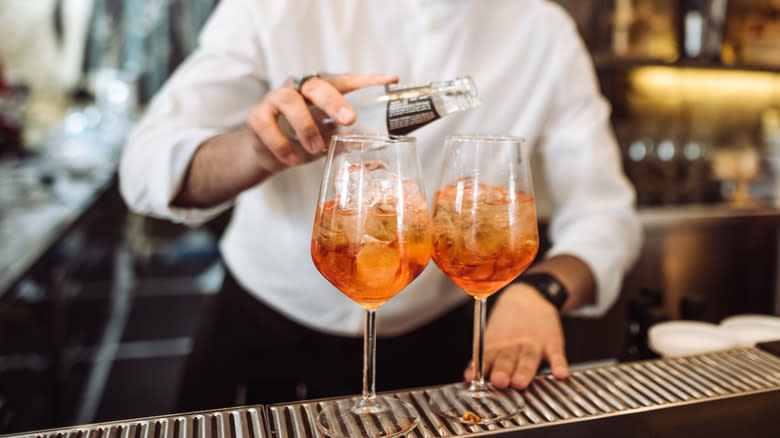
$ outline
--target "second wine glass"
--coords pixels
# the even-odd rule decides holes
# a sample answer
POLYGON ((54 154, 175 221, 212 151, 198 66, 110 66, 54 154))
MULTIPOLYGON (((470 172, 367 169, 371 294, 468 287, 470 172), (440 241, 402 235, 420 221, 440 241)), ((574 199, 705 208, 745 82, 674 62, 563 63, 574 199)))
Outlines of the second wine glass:
POLYGON ((538 231, 530 167, 524 139, 511 137, 451 136, 445 140, 443 165, 432 205, 433 258, 438 267, 455 283, 475 298, 473 353, 472 365, 476 375, 469 387, 457 389, 452 397, 433 400, 433 407, 439 414, 468 423, 486 424, 503 420, 518 414, 518 402, 510 400, 506 393, 495 388, 484 379, 484 338, 487 298, 508 284, 525 270, 534 259, 538 250, 538 231))
POLYGON ((430 222, 414 138, 350 135, 333 137, 325 168, 312 238, 311 251, 314 263, 321 274, 343 293, 365 308, 363 388, 362 397, 339 406, 329 403, 318 415, 317 424, 320 431, 331 437, 393 437, 408 433, 419 423, 419 416, 413 406, 394 397, 375 395, 375 321, 376 309, 403 289, 422 272, 429 260, 431 252, 430 222))

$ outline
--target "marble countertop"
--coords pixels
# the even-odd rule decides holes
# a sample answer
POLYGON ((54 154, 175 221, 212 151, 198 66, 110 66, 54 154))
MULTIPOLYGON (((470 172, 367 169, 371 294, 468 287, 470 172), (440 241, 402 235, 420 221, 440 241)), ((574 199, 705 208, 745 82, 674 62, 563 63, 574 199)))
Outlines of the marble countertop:
POLYGON ((65 168, 43 158, 34 158, 0 160, 0 244, 0 297, 4 294, 51 248, 64 237, 65 233, 78 221, 111 185, 116 177, 115 166, 108 164, 79 169, 65 168))

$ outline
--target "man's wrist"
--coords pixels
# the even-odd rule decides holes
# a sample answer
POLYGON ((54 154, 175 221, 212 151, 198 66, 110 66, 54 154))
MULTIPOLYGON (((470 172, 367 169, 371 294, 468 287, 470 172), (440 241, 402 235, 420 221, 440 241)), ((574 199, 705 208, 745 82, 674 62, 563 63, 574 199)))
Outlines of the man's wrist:
POLYGON ((544 272, 525 273, 519 277, 511 284, 521 283, 529 285, 535 289, 560 312, 569 296, 567 288, 552 274, 544 272))
POLYGON ((258 175, 262 175, 263 179, 272 174, 291 167, 277 158, 271 151, 250 128, 245 128, 240 131, 242 138, 251 148, 253 154, 254 162, 257 168, 258 175))

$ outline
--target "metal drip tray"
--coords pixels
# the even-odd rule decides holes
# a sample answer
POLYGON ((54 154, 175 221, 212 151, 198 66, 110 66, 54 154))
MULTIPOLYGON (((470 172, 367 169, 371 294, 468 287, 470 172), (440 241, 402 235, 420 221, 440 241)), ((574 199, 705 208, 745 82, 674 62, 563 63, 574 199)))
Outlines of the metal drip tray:
MULTIPOLYGON (((416 389, 390 394, 413 405, 421 417, 420 423, 408 436, 417 438, 502 435, 530 438, 549 435, 582 436, 630 436, 634 437, 683 436, 688 437, 743 436, 747 433, 742 418, 750 417, 750 438, 765 436, 776 438, 780 425, 780 358, 756 348, 744 348, 709 354, 630 363, 573 371, 570 379, 559 381, 547 376, 537 376, 527 390, 510 392, 521 412, 510 420, 486 425, 468 424, 438 416, 431 408, 431 400, 452 400, 452 385, 416 389), (666 417, 674 417, 665 429, 657 429, 657 424, 666 421, 666 417), (647 416, 665 412, 663 419, 647 416), (738 409, 723 409, 723 402, 738 409), (709 429, 701 428, 702 424, 712 425, 709 429), (586 429, 595 423, 598 427, 586 429), (609 425, 601 424, 613 420, 609 425)), ((9 435, 1 438, 324 438, 316 426, 315 419, 321 409, 333 412, 344 408, 347 398, 335 398, 264 407, 256 406, 131 420, 9 435)), ((353 424, 363 436, 376 435, 387 421, 394 421, 390 416, 373 423, 353 424)), ((501 407, 475 404, 467 408, 479 416, 501 407)))
MULTIPOLYGON (((574 371, 568 379, 559 381, 548 375, 536 377, 527 390, 509 392, 515 406, 522 412, 510 420, 486 425, 464 423, 437 415, 431 407, 433 400, 441 399, 456 403, 453 398, 453 385, 426 388, 391 394, 413 405, 421 415, 421 422, 408 436, 424 438, 439 437, 492 435, 523 431, 522 437, 532 429, 645 412, 667 408, 780 390, 780 359, 755 347, 693 356, 645 361, 574 371)), ((267 408, 269 431, 276 438, 324 437, 316 427, 315 419, 321 409, 337 410, 345 408, 345 399, 325 399, 292 404, 274 405, 267 408)), ((393 421, 391 416, 375 423, 355 421, 351 426, 365 436, 374 435, 374 429, 381 429, 383 422, 393 421)), ((484 417, 505 407, 476 404, 466 409, 484 417)), ((776 404, 776 413, 780 416, 780 404, 776 404)))
POLYGON ((20 438, 267 438, 262 405, 249 408, 235 408, 216 411, 158 417, 88 425, 69 428, 27 433, 13 436, 20 438))

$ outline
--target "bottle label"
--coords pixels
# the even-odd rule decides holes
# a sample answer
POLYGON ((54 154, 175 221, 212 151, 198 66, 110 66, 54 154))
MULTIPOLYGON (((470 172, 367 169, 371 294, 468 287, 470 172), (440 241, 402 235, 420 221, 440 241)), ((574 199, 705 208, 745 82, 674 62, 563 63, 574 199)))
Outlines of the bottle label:
POLYGON ((395 84, 390 84, 385 86, 388 97, 387 116, 387 127, 389 135, 405 135, 441 117, 436 110, 431 95, 430 84, 406 84, 402 86, 395 84))

